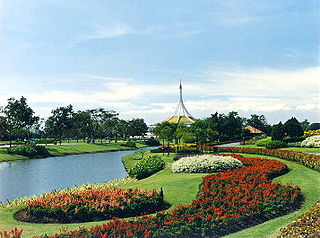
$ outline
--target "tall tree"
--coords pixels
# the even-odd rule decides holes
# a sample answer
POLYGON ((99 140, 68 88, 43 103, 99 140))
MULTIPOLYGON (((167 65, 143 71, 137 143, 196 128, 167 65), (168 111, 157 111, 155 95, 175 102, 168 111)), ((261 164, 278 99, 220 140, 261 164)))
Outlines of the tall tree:
POLYGON ((144 121, 144 119, 138 118, 134 119, 132 119, 128 121, 129 133, 129 135, 133 137, 138 136, 144 136, 147 131, 148 131, 148 127, 144 121))
POLYGON ((39 117, 34 116, 34 111, 28 106, 26 98, 22 96, 19 101, 14 98, 9 98, 8 103, 3 109, 2 107, 0 111, 2 114, 0 122, 3 132, 7 134, 9 138, 11 147, 12 137, 18 134, 24 128, 27 133, 27 138, 29 138, 31 128, 35 123, 39 121, 39 117))
POLYGON ((274 140, 283 140, 283 139, 285 136, 285 127, 283 125, 281 121, 280 123, 273 126, 272 129, 271 136, 273 141, 274 140))
POLYGON ((52 136, 58 139, 59 139, 61 145, 61 142, 62 138, 70 135, 73 127, 73 123, 72 118, 74 112, 73 111, 73 107, 71 104, 65 107, 60 107, 53 110, 52 111, 52 116, 51 116, 46 120, 45 125, 45 131, 47 135, 52 136))
POLYGON ((264 115, 262 115, 252 114, 250 118, 246 120, 246 124, 249 125, 250 125, 266 133, 267 133, 268 128, 268 124, 266 119, 264 115))
POLYGON ((295 137, 299 137, 304 135, 304 133, 303 129, 300 124, 298 120, 294 117, 290 118, 292 119, 287 120, 284 124, 285 131, 288 136, 293 138, 295 137))

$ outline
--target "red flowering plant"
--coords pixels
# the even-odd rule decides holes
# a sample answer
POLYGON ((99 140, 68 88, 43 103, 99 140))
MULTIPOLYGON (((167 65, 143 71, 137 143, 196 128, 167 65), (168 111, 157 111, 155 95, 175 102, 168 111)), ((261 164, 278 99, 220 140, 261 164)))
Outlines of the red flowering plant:
MULTIPOLYGON (((248 166, 210 175, 204 177, 198 197, 190 205, 178 206, 173 210, 168 212, 163 212, 128 221, 116 219, 111 221, 106 224, 82 230, 81 237, 189 237, 208 236, 212 237, 221 236, 229 233, 264 221, 273 217, 281 215, 299 207, 303 199, 299 188, 272 183, 271 178, 275 177, 288 171, 287 166, 281 161, 257 158, 246 158, 239 155, 232 155, 248 166)), ((77 237, 78 231, 71 231, 64 234, 52 236, 53 237, 77 237)))
POLYGON ((44 221, 49 218, 62 222, 88 221, 109 219, 115 217, 127 217, 150 213, 161 210, 164 205, 162 194, 154 190, 147 192, 137 189, 133 190, 129 189, 106 189, 100 190, 92 188, 65 193, 51 193, 35 199, 27 201, 27 213, 36 220, 44 221))

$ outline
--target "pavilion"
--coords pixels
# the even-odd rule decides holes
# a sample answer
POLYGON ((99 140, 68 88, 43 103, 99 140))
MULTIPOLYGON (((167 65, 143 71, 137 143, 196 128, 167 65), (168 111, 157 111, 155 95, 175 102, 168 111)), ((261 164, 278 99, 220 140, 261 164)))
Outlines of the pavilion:
POLYGON ((182 94, 182 88, 181 79, 179 88, 180 92, 180 96, 179 100, 178 105, 173 115, 162 122, 168 121, 166 122, 175 123, 182 123, 186 125, 189 125, 195 122, 196 119, 189 113, 184 104, 182 94))

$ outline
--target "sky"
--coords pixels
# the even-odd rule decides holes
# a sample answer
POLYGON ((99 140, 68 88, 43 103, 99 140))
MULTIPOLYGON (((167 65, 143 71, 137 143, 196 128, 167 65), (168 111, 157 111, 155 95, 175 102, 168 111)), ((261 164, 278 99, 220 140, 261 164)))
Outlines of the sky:
POLYGON ((119 112, 120 119, 144 118, 147 123, 157 123, 169 117, 174 113, 179 97, 179 80, 182 79, 184 103, 189 112, 196 118, 205 118, 216 112, 225 113, 236 110, 242 117, 248 117, 252 114, 265 115, 269 124, 274 124, 295 117, 299 120, 307 119, 311 122, 320 122, 320 6, 318 0, 303 1, 299 0, 212 0, 208 1, 174 0, 151 1, 147 0, 27 0, 0 0, 0 106, 5 106, 8 98, 25 96, 37 116, 48 117, 53 109, 70 104, 74 106, 75 111, 102 107, 119 112))

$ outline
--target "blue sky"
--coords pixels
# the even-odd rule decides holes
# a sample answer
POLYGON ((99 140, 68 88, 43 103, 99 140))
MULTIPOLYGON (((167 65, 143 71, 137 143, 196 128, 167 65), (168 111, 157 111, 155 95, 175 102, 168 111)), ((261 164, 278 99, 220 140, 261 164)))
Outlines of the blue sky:
POLYGON ((277 123, 294 116, 300 120, 307 119, 312 122, 320 121, 319 49, 320 37, 320 10, 319 1, 282 0, 262 1, 249 1, 243 0, 231 1, 188 1, 158 1, 138 0, 134 1, 76 0, 1 0, 0 5, 0 105, 5 106, 7 98, 25 96, 36 113, 46 118, 55 107, 71 104, 78 110, 101 107, 118 111, 121 117, 127 119, 142 117, 149 123, 161 121, 173 113, 178 100, 178 85, 180 77, 183 82, 185 104, 191 114, 197 118, 209 117, 213 112, 226 113, 233 110, 246 117, 254 113, 266 115, 269 123, 277 123))

